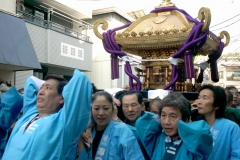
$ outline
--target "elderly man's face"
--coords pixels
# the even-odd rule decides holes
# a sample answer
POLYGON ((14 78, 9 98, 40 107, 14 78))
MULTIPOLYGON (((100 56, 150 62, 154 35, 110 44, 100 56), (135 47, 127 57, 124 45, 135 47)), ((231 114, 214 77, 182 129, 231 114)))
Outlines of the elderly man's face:
POLYGON ((180 110, 179 108, 175 108, 168 106, 164 106, 166 107, 163 107, 161 112, 160 117, 161 124, 163 128, 164 132, 165 130, 166 135, 170 136, 173 140, 177 139, 179 137, 178 132, 178 121, 182 119, 182 115, 180 110))
POLYGON ((133 94, 129 95, 125 95, 122 99, 122 106, 123 112, 126 118, 130 121, 134 121, 136 120, 141 116, 142 106, 143 105, 139 104, 138 100, 137 95, 133 94))

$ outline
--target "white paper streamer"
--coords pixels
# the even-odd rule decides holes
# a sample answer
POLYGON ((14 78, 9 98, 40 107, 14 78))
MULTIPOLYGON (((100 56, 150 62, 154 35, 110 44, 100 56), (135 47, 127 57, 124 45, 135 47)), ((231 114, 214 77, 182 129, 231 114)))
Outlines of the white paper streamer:
POLYGON ((183 62, 183 60, 179 58, 174 58, 170 57, 169 59, 168 57, 168 61, 172 64, 176 65, 180 62, 183 62))

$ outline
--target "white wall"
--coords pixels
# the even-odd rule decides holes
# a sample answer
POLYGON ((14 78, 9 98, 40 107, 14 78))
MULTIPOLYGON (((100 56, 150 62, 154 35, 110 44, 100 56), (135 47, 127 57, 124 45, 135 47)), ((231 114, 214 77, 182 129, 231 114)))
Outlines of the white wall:
POLYGON ((0 0, 0 9, 1 9, 8 12, 15 14, 16 12, 16 0, 0 0))
POLYGON ((15 85, 17 89, 23 88, 26 81, 28 77, 33 76, 33 70, 29 70, 27 71, 17 71, 15 75, 16 79, 15 85))

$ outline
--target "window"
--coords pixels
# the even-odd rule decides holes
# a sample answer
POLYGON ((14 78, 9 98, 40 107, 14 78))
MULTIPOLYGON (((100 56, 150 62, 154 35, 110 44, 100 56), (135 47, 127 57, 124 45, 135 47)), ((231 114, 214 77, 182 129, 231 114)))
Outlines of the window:
POLYGON ((62 45, 62 53, 64 54, 68 54, 68 46, 64 45, 62 45))
POLYGON ((78 49, 78 55, 77 55, 79 59, 84 60, 84 50, 79 48, 78 49))
POLYGON ((78 57, 81 58, 82 58, 82 50, 78 50, 78 57))
POLYGON ((64 56, 77 59, 82 60, 84 60, 84 49, 74 46, 64 43, 61 43, 61 55, 64 56))
POLYGON ((239 81, 240 79, 240 71, 228 71, 227 74, 227 80, 230 81, 239 81))
POLYGON ((75 48, 71 48, 71 55, 74 56, 75 56, 75 48))

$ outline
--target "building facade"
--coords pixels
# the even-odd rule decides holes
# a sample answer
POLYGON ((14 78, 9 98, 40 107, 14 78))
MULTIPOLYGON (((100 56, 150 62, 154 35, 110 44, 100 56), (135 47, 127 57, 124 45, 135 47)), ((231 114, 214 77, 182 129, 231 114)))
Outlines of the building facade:
MULTIPOLYGON (((113 80, 111 78, 111 63, 110 54, 105 51, 101 40, 97 38, 93 32, 92 26, 96 20, 103 19, 107 21, 109 25, 108 29, 112 29, 123 25, 134 20, 132 17, 114 7, 94 10, 91 13, 77 10, 67 6, 59 1, 37 0, 25 0, 24 3, 16 3, 16 1, 10 0, 4 0, 5 6, 1 5, 1 7, 19 15, 24 20, 30 37, 39 62, 41 65, 41 69, 24 70, 11 71, 11 82, 18 88, 22 88, 26 78, 32 75, 36 76, 39 78, 44 79, 45 75, 50 73, 53 74, 59 74, 69 80, 71 77, 74 69, 76 68, 86 73, 91 81, 98 89, 115 88, 120 88, 129 83, 129 77, 125 74, 124 69, 125 62, 120 59, 119 62, 119 79, 113 80)), ((132 71, 135 73, 134 67, 138 65, 132 62, 132 71)), ((7 75, 3 70, 1 74, 7 75)))
POLYGON ((22 20, 20 16, 16 14, 16 8, 17 4, 15 0, 2 0, 0 7, 0 25, 1 23, 0 32, 0 77, 10 86, 15 85, 16 79, 15 75, 16 71, 24 70, 39 69, 41 68, 40 64, 38 60, 34 49, 29 35, 24 20, 22 20))
POLYGON ((238 53, 227 53, 229 54, 224 54, 220 57, 218 61, 219 73, 219 81, 217 84, 224 87, 232 85, 235 86, 240 89, 240 57, 239 59, 240 54, 238 53))
POLYGON ((61 75, 65 78, 69 80, 72 76, 73 70, 78 69, 82 71, 88 72, 92 70, 92 45, 93 47, 92 37, 88 35, 88 34, 91 29, 92 25, 81 20, 85 18, 91 18, 85 14, 70 8, 66 6, 55 1, 39 0, 25 0, 24 3, 16 6, 16 10, 17 14, 21 16, 25 21, 28 31, 42 69, 38 69, 27 71, 19 71, 15 73, 15 77, 16 81, 15 84, 17 88, 21 88, 23 85, 27 77, 33 75, 43 80, 46 74, 56 74, 61 75))

